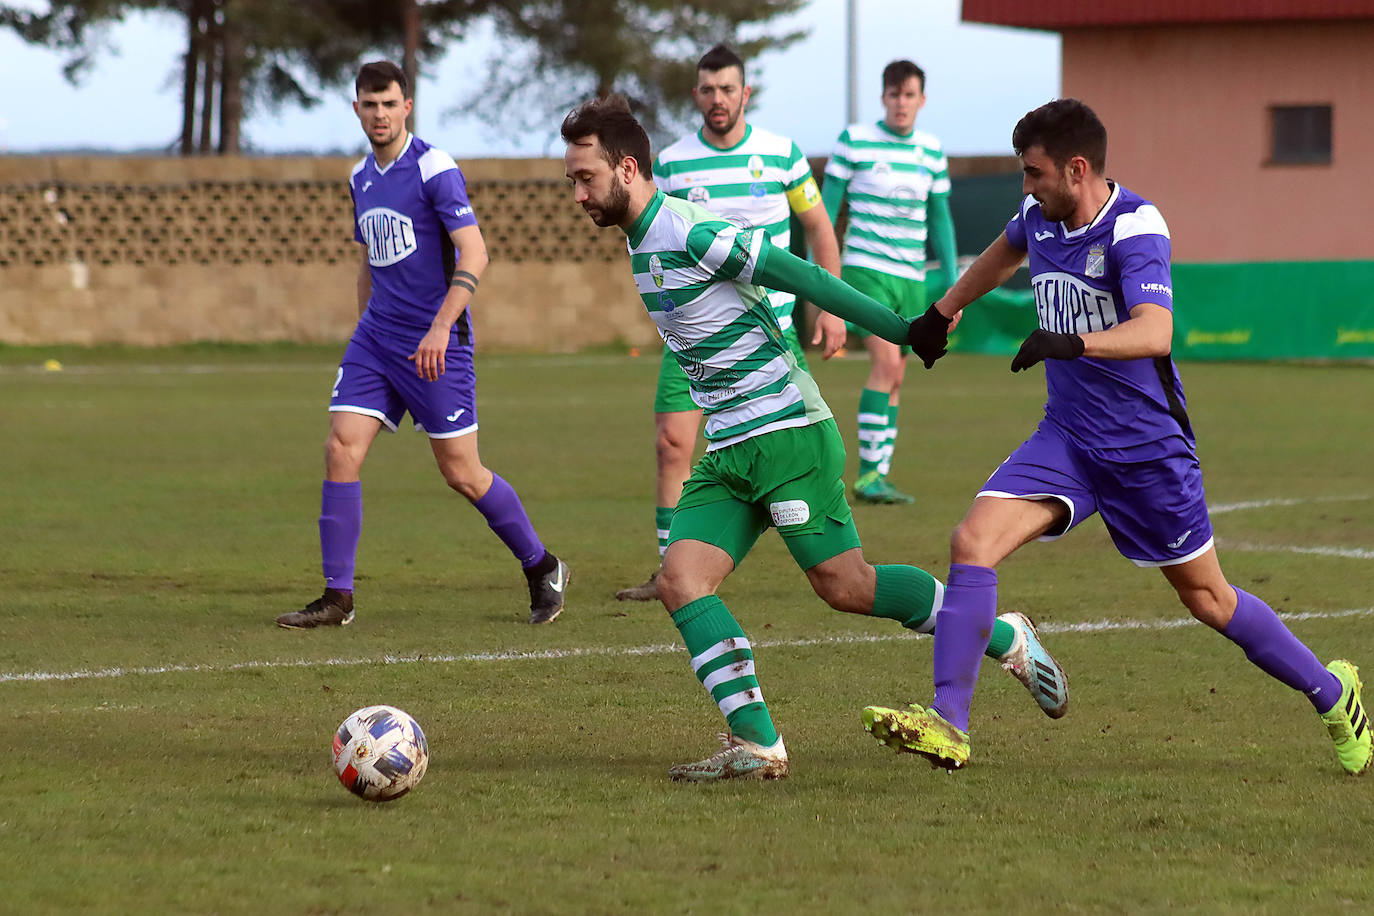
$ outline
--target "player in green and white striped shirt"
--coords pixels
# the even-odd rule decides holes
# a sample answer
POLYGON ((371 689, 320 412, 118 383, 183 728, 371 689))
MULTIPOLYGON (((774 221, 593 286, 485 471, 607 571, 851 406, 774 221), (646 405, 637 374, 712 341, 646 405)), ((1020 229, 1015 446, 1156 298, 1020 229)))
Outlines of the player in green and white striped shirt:
MULTIPOLYGON (((726 718, 730 731, 721 750, 702 761, 671 767, 673 779, 779 778, 788 775, 788 758, 759 687, 750 641, 715 591, 769 526, 776 528, 818 595, 836 610, 891 619, 920 632, 932 631, 944 587, 926 572, 907 565, 871 566, 864 558, 844 492, 844 446, 835 423, 813 380, 791 351, 767 301, 765 287, 803 295, 834 314, 853 320, 892 342, 908 341, 910 322, 816 266, 772 244, 765 229, 739 227, 693 203, 664 195, 640 165, 649 161, 649 140, 621 95, 584 103, 563 121, 566 172, 576 200, 599 227, 620 226, 626 233, 636 287, 669 350, 689 380, 691 398, 706 413, 707 452, 691 473, 674 514, 657 591, 685 642, 694 672, 726 718)), ((988 654, 1001 660, 1043 704, 1031 664, 1056 666, 1023 616, 1010 613, 996 620, 988 654)))
MULTIPOLYGON (((824 173, 823 200, 831 220, 837 219, 844 199, 849 198, 849 220, 843 251, 842 279, 910 319, 926 311, 925 277, 927 244, 933 240, 946 281, 952 282, 957 253, 949 203, 950 183, 945 155, 935 136, 915 129, 916 115, 925 103, 925 73, 914 63, 901 59, 888 64, 883 73, 884 119, 874 124, 852 124, 840 136, 824 173)), ((909 503, 914 500, 887 481, 897 433, 900 392, 904 377, 906 349, 870 336, 865 341, 872 365, 858 407, 859 473, 854 489, 856 499, 876 503, 909 503)), ((858 335, 867 335, 862 328, 850 327, 858 335)))
MULTIPOLYGON (((789 249, 791 215, 796 213, 818 264, 838 277, 840 270, 839 247, 807 160, 794 142, 745 122, 744 113, 752 90, 745 82, 744 63, 725 45, 716 45, 699 60, 693 97, 703 116, 702 128, 659 152, 653 171, 654 183, 668 195, 691 201, 738 226, 764 228, 774 246, 789 249)), ((702 412, 690 397, 687 379, 668 348, 664 348, 655 400, 656 476, 655 522, 660 558, 666 549, 669 523, 689 472, 702 412)), ((796 297, 788 292, 769 290, 768 301, 791 350, 804 367, 806 362, 792 319, 796 297)), ((823 358, 828 358, 844 344, 845 330, 842 320, 822 313, 812 343, 824 343, 823 358)), ((655 600, 657 572, 643 584, 617 591, 620 600, 655 600)))

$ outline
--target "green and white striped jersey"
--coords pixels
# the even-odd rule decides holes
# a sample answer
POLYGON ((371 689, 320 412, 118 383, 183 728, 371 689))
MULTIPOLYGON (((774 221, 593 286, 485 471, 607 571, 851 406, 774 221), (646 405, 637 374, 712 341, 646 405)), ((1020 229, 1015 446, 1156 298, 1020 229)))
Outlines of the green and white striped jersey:
MULTIPOLYGON (((743 228, 764 228, 775 247, 790 248, 790 211, 803 212, 821 201, 807 160, 793 141, 747 124, 743 139, 734 146, 724 150, 707 144, 700 131, 685 137, 660 152, 652 170, 656 185, 670 196, 688 200, 743 228)), ((771 290, 768 297, 780 327, 786 330, 792 326, 795 295, 771 290)))
POLYGON ((637 291, 666 344, 688 377, 692 401, 704 410, 708 452, 782 428, 810 425, 832 416, 811 376, 798 365, 769 306, 765 290, 753 283, 754 274, 772 246, 762 228, 742 228, 697 205, 659 191, 628 231, 628 245, 637 291))
POLYGON ((937 138, 918 130, 905 137, 893 133, 884 123, 851 125, 841 134, 824 173, 847 183, 849 218, 842 258, 843 264, 862 267, 913 280, 924 280, 925 272, 927 229, 927 202, 930 196, 950 193, 947 159, 937 138))

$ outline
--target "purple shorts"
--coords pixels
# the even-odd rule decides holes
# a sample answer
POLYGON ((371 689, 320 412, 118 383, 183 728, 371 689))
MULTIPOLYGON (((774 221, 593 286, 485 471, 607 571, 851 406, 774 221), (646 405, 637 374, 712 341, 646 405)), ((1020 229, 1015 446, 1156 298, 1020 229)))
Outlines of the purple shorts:
POLYGON ((990 477, 977 496, 1061 500, 1071 512, 1067 524, 1040 539, 1052 541, 1098 511, 1119 553, 1140 567, 1156 567, 1182 564, 1203 554, 1213 545, 1213 533, 1206 505, 1200 466, 1193 449, 1182 437, 1149 443, 1150 458, 1132 462, 1129 449, 1111 449, 1110 459, 1102 451, 1074 443, 1054 424, 1044 419, 1035 432, 990 477))
POLYGON ((414 345, 358 327, 350 341, 338 370, 330 402, 329 411, 355 413, 376 417, 393 433, 408 410, 417 428, 432 438, 455 438, 476 431, 478 426, 475 396, 475 374, 472 343, 458 343, 459 335, 455 331, 445 355, 445 372, 433 383, 419 378, 414 363, 406 358, 414 349, 414 345))

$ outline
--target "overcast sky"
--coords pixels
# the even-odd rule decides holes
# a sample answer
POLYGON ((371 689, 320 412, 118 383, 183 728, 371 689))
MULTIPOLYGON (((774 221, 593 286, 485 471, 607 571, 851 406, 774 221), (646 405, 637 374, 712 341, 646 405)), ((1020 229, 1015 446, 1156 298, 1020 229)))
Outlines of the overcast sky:
MULTIPOLYGON (((859 120, 880 118, 881 70, 892 59, 908 57, 926 69, 928 103, 917 124, 941 138, 948 152, 959 154, 1008 154, 1010 129, 1023 113, 1059 94, 1059 37, 1050 33, 960 23, 958 0, 854 0, 858 13, 859 120)), ((75 87, 61 77, 62 54, 27 46, 8 31, 0 31, 0 83, 11 90, 0 95, 0 151, 20 153, 54 149, 87 148, 119 150, 166 148, 180 136, 179 56, 185 52, 181 20, 168 14, 137 14, 104 34, 109 49, 75 87), (17 89, 43 86, 43 95, 17 89)), ((766 87, 747 119, 794 139, 810 155, 826 155, 846 121, 846 0, 813 0, 785 25, 809 29, 810 35, 787 50, 765 55, 750 64, 749 81, 766 87)), ((491 38, 477 30, 421 76, 418 133, 458 157, 558 155, 557 124, 551 121, 548 132, 515 139, 500 136, 476 120, 441 114, 481 81, 491 38)), ((314 110, 285 109, 279 114, 253 113, 245 123, 244 134, 258 151, 362 151, 365 143, 349 106, 351 91, 339 90, 314 110)))

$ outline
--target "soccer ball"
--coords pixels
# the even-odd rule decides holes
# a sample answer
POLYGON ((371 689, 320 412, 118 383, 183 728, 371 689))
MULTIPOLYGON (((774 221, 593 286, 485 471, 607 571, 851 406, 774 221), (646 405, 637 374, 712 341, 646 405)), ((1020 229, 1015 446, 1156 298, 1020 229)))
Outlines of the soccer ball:
POLYGON ((417 722, 402 710, 387 705, 376 705, 357 710, 345 719, 338 728, 333 739, 333 766, 342 784, 356 795, 370 801, 389 801, 401 797, 417 785, 425 774, 428 763, 428 749, 426 737, 417 722))

